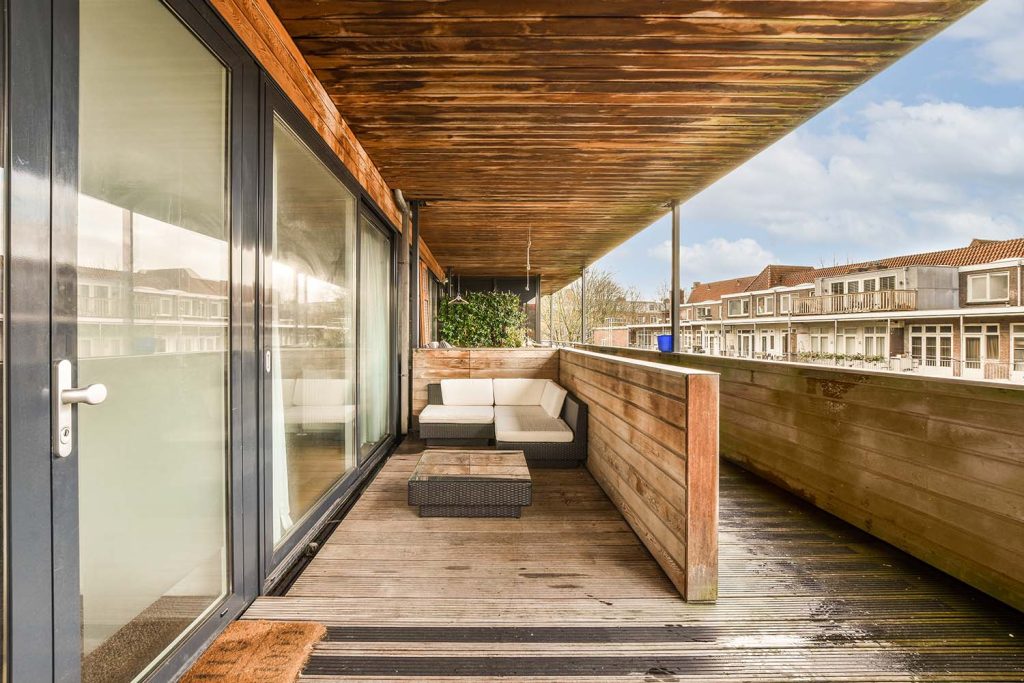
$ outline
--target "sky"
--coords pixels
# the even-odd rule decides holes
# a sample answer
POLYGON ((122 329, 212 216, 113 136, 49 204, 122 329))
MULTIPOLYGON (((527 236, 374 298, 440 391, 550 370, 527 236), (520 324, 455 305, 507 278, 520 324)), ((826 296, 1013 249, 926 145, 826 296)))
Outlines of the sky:
MULTIPOLYGON (((770 263, 823 266, 964 246, 973 238, 1005 239, 1024 236, 1024 0, 991 0, 681 206, 681 281, 683 285, 754 274, 770 263)), ((670 280, 670 216, 666 215, 597 262, 594 267, 612 271, 623 284, 634 286, 645 296, 652 297, 670 280)))

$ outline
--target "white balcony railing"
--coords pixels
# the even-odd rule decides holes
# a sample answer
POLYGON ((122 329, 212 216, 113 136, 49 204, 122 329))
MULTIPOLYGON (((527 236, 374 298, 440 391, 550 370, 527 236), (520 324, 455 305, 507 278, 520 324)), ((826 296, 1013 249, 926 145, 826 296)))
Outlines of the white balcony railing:
POLYGON ((917 305, 917 290, 881 290, 865 292, 804 297, 793 300, 793 315, 813 315, 915 310, 917 305))

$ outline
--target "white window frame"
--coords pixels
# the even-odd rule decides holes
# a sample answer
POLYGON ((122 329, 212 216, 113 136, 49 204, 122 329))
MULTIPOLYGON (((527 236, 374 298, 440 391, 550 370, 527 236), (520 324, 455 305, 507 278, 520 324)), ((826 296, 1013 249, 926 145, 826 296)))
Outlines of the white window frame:
POLYGON ((756 309, 757 315, 774 315, 774 295, 761 295, 756 298, 756 309))
POLYGON ((1024 372, 1024 324, 1011 324, 1010 349, 1010 353, 1011 367, 1014 372, 1024 372), (1018 351, 1022 352, 1018 361, 1017 354, 1018 351))
POLYGON ((750 301, 749 297, 744 297, 746 298, 729 299, 727 303, 727 311, 728 317, 748 317, 750 313, 750 301), (736 303, 740 309, 740 313, 733 313, 733 304, 736 303))
POLYGON ((811 328, 809 332, 811 347, 811 351, 817 353, 829 353, 831 350, 831 336, 825 328, 811 328))
POLYGON ((1010 289, 1009 282, 1009 271, 1002 271, 1002 272, 967 275, 967 300, 969 303, 992 302, 1008 302, 1010 289), (994 298, 990 296, 993 278, 1005 279, 1006 283, 1006 296, 994 298), (984 296, 979 296, 976 283, 984 281, 984 296))
POLYGON ((792 294, 781 294, 779 298, 779 314, 787 314, 791 312, 792 300, 792 294))
POLYGON ((846 282, 846 294, 860 293, 860 281, 854 280, 846 282))
POLYGON ((880 276, 878 279, 878 287, 879 291, 894 291, 896 288, 896 284, 897 284, 895 275, 890 275, 886 276, 880 276), (891 287, 887 287, 885 286, 891 282, 891 287))
POLYGON ((845 288, 845 283, 840 281, 830 283, 829 293, 832 295, 842 295, 846 293, 845 288))

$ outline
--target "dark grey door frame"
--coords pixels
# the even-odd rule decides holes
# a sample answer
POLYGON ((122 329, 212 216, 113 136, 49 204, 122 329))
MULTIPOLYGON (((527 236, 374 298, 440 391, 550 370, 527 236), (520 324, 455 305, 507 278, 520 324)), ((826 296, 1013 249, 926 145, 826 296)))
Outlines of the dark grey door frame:
POLYGON ((5 460, 6 567, 5 624, 5 659, 9 681, 47 681, 53 675, 53 602, 51 526, 51 479, 49 398, 50 370, 50 252, 51 198, 53 175, 53 60, 51 36, 55 27, 51 3, 34 0, 8 0, 7 49, 7 151, 3 166, 7 170, 5 235, 7 239, 5 315, 6 321, 4 423, 6 427, 5 460))

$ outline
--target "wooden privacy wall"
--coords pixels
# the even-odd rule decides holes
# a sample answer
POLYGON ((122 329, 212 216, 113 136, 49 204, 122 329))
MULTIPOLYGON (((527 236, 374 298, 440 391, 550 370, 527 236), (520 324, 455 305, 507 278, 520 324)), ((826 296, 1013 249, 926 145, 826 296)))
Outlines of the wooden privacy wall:
POLYGON ((558 350, 550 348, 526 349, 497 349, 476 348, 472 349, 418 349, 413 354, 413 415, 417 418, 427 401, 427 385, 444 379, 461 378, 525 378, 558 379, 558 350))
POLYGON ((600 348, 606 352, 712 370, 721 374, 721 454, 826 510, 1011 605, 1024 610, 1024 389, 988 383, 694 355, 665 355, 637 350, 600 348))
POLYGON ((588 468, 687 601, 708 602, 716 600, 718 580, 718 376, 710 373, 586 352, 562 349, 559 356, 560 383, 589 405, 589 439, 588 468))

